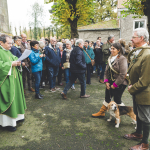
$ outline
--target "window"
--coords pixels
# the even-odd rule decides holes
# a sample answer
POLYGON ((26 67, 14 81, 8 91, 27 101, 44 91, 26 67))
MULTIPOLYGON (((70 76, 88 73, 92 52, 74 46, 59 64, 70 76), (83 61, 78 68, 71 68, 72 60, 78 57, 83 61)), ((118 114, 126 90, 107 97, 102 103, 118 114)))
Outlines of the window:
POLYGON ((146 20, 138 20, 140 21, 136 20, 138 21, 134 21, 134 28, 133 26, 134 29, 139 28, 145 28, 146 26, 146 20))

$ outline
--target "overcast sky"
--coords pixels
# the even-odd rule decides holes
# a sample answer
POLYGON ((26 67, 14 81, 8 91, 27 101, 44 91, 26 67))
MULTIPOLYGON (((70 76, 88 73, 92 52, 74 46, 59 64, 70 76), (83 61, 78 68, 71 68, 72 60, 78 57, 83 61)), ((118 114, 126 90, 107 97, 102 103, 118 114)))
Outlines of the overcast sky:
POLYGON ((48 11, 48 10, 52 8, 51 7, 52 4, 44 4, 44 0, 7 0, 8 6, 9 19, 10 25, 11 25, 13 30, 13 34, 15 34, 14 29, 15 26, 18 30, 18 34, 19 32, 19 26, 24 27, 29 28, 29 21, 30 19, 28 15, 30 11, 31 13, 31 5, 32 5, 36 2, 37 2, 41 5, 42 5, 45 11, 43 18, 43 20, 42 20, 44 23, 45 27, 49 26, 51 24, 49 18, 50 20, 50 15, 48 11))

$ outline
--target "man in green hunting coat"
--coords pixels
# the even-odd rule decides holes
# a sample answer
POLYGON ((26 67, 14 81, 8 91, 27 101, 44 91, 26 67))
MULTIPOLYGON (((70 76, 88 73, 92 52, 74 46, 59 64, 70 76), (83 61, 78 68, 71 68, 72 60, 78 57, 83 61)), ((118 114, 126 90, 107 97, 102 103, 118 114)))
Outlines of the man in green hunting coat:
POLYGON ((141 139, 140 143, 130 148, 130 150, 148 150, 149 148, 148 141, 150 129, 150 70, 150 47, 148 47, 147 43, 149 39, 149 34, 147 30, 143 28, 137 28, 136 30, 135 28, 132 38, 132 42, 134 47, 137 47, 132 51, 131 51, 128 58, 130 59, 131 54, 133 54, 133 57, 131 61, 130 65, 128 69, 129 77, 129 85, 128 89, 129 93, 133 96, 133 103, 134 113, 136 114, 137 128, 135 132, 133 133, 124 135, 125 138, 131 140, 137 140, 141 139))
POLYGON ((103 58, 102 70, 99 82, 102 83, 104 83, 103 79, 105 70, 108 60, 109 57, 111 53, 110 51, 111 45, 114 41, 114 35, 110 35, 108 38, 107 43, 103 44, 102 48, 103 58))
POLYGON ((24 115, 26 107, 25 99, 24 94, 22 80, 22 76, 20 71, 21 69, 21 62, 16 60, 19 59, 10 53, 12 52, 8 51, 10 50, 12 45, 12 39, 8 36, 4 34, 0 36, 0 126, 5 127, 6 127, 7 130, 12 131, 16 131, 16 122, 20 120, 24 120, 24 115))

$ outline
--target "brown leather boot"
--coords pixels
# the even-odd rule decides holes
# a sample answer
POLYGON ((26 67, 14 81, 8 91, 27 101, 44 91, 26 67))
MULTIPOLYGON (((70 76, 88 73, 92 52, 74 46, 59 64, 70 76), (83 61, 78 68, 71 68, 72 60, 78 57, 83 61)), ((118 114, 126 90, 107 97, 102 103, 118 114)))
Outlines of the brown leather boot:
POLYGON ((139 134, 135 132, 130 134, 125 134, 124 137, 125 138, 129 140, 140 140, 144 137, 143 136, 142 134, 139 134))
POLYGON ((149 150, 149 145, 144 143, 140 143, 136 145, 128 149, 131 150, 149 150))
POLYGON ((61 91, 61 95, 63 99, 67 99, 66 95, 62 92, 61 91))
POLYGON ((29 91, 34 92, 36 91, 31 87, 29 90, 29 91))
POLYGON ((101 79, 98 81, 103 84, 105 82, 101 79))
POLYGON ((104 105, 103 104, 99 112, 94 114, 92 114, 92 117, 96 118, 100 118, 105 116, 105 113, 107 109, 108 108, 104 105))

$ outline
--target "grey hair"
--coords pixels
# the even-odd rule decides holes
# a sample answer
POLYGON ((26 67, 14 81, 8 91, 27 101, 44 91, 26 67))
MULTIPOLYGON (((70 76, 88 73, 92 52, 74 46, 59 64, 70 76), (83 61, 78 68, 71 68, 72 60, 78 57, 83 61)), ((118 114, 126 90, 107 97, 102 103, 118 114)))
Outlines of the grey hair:
POLYGON ((72 41, 66 41, 66 44, 72 45, 71 42, 72 41))
POLYGON ((60 48, 58 47, 61 47, 59 46, 64 44, 62 42, 57 42, 56 47, 60 48))
POLYGON ((69 39, 65 39, 66 42, 70 40, 69 39))
POLYGON ((45 46, 45 43, 43 41, 39 41, 39 46, 42 50, 45 46))
POLYGON ((111 35, 108 37, 108 41, 114 37, 114 35, 111 35))
POLYGON ((11 37, 5 34, 2 34, 0 37, 0 41, 3 41, 1 42, 6 43, 6 38, 11 38, 11 37))
POLYGON ((79 46, 80 43, 83 43, 83 40, 82 39, 78 39, 77 41, 76 39, 75 46, 79 46))
POLYGON ((14 42, 18 40, 18 39, 22 39, 23 38, 19 36, 15 36, 13 37, 14 41, 14 42))
POLYGON ((144 36, 143 37, 145 42, 148 42, 149 38, 149 34, 147 30, 144 28, 137 28, 132 32, 136 32, 138 37, 144 36))

